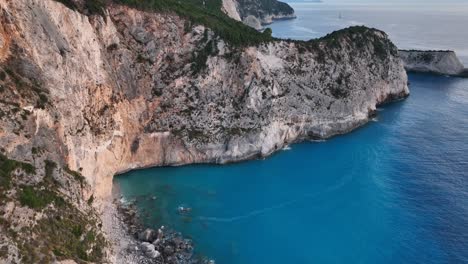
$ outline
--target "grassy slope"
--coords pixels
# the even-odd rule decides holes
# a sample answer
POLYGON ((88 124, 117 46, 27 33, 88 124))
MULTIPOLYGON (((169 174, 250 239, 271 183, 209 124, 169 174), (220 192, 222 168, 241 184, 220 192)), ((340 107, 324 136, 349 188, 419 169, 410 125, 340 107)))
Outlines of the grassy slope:
POLYGON ((129 0, 87 0, 82 8, 78 7, 73 0, 54 0, 64 4, 71 9, 83 9, 88 14, 103 14, 103 8, 110 3, 116 3, 125 5, 145 11, 162 12, 172 12, 189 20, 193 24, 202 24, 212 29, 219 36, 234 46, 243 46, 256 44, 273 40, 271 35, 267 33, 263 34, 245 25, 241 22, 232 19, 221 11, 222 0, 129 0))
MULTIPOLYGON (((87 0, 85 6, 87 14, 103 14, 103 10, 106 5, 110 3, 116 3, 151 12, 172 12, 183 17, 188 19, 188 27, 192 24, 201 24, 211 28, 214 32, 233 46, 245 46, 254 45, 275 40, 271 35, 271 31, 267 30, 263 33, 257 31, 229 17, 221 11, 222 0, 87 0)), ((325 41, 334 44, 338 38, 344 35, 361 35, 358 41, 365 41, 368 36, 373 44, 378 44, 374 34, 370 34, 369 28, 359 26, 337 31, 319 39, 307 41, 294 41, 309 50, 317 47, 316 43, 325 41)), ((54 0, 64 4, 73 9, 77 8, 72 0, 54 0)), ((271 6, 271 0, 259 0, 262 5, 271 6)))
POLYGON ((263 42, 271 41, 272 39, 271 35, 267 34, 262 34, 238 21, 233 20, 221 11, 221 0, 188 0, 184 1, 170 0, 114 0, 116 2, 144 10, 147 10, 163 12, 174 12, 181 16, 189 19, 192 23, 205 25, 213 30, 219 36, 235 46, 240 46, 256 44, 263 42), (202 5, 204 1, 206 5, 202 5))
MULTIPOLYGON (((7 216, 0 211, 0 229, 17 247, 22 263, 52 263, 54 259, 61 260, 72 259, 79 263, 83 263, 88 261, 100 263, 105 259, 104 252, 107 243, 97 227, 98 221, 95 212, 89 207, 87 212, 79 211, 59 189, 70 187, 61 185, 55 178, 68 179, 74 184, 83 185, 76 177, 79 172, 73 172, 66 168, 60 169, 56 163, 48 160, 44 162, 44 170, 43 181, 30 185, 19 184, 21 178, 41 173, 31 164, 10 159, 0 153, 0 208, 4 208, 7 202, 16 201, 17 206, 27 207, 44 215, 32 225, 26 226, 18 230, 7 216)), ((1 247, 0 252, 0 262, 9 255, 8 247, 1 247)))

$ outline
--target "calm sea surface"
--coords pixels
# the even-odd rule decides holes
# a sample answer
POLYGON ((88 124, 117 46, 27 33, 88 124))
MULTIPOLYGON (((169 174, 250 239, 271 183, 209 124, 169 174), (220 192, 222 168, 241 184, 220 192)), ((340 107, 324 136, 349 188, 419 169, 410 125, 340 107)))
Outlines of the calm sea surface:
MULTIPOLYGON (((239 264, 262 263, 268 264, 305 263, 468 263, 468 79, 412 74, 410 78, 412 95, 406 100, 381 107, 377 120, 349 134, 321 142, 296 144, 264 160, 257 160, 227 165, 199 165, 134 171, 114 178, 126 200, 135 200, 145 223, 152 226, 166 225, 194 238, 198 252, 214 259, 219 264, 239 264), (180 215, 176 209, 180 206, 192 207, 190 215, 180 215)), ((437 32, 427 27, 436 28, 444 23, 468 25, 467 17, 457 16, 457 10, 442 16, 429 16, 434 12, 440 15, 440 10, 410 11, 421 12, 427 23, 414 22, 422 20, 400 10, 375 12, 375 7, 362 8, 313 4, 296 4, 297 20, 279 22, 272 25, 275 36, 306 39, 321 36, 333 30, 349 25, 362 23, 386 30, 401 48, 435 48, 454 49, 461 53, 466 52, 467 30, 437 32)))
MULTIPOLYGON (((344 0, 336 0, 331 3, 297 3, 291 2, 290 4, 296 11, 297 19, 277 22, 269 26, 273 29, 273 35, 276 37, 306 40, 323 36, 333 31, 350 26, 363 25, 380 29, 386 32, 400 49, 418 49, 455 50, 464 64, 468 66, 468 0, 447 4, 450 0, 440 1, 436 4, 423 1, 413 4, 391 3, 396 0, 379 1, 386 3, 376 4, 344 4, 338 2, 351 2, 344 0)), ((411 3, 415 1, 407 0, 411 3)))

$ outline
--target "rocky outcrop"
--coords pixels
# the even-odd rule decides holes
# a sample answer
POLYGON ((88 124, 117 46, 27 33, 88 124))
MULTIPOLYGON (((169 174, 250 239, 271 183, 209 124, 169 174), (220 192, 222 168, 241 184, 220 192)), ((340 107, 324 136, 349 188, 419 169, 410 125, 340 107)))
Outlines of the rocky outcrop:
POLYGON ((275 0, 222 0, 222 11, 232 18, 241 21, 245 24, 258 30, 263 29, 263 26, 270 24, 275 20, 291 19, 296 18, 294 11, 288 4, 275 0))
POLYGON ((468 70, 464 68, 463 64, 459 60, 454 51, 432 51, 410 50, 400 50, 399 54, 403 61, 405 65, 406 71, 417 72, 433 73, 437 74, 455 76, 468 77, 468 70))
POLYGON ((0 95, 0 150, 9 157, 35 164, 46 159, 54 160, 62 167, 82 173, 90 189, 82 194, 84 201, 96 197, 95 205, 110 195, 113 175, 136 168, 210 162, 223 163, 270 155, 290 143, 302 140, 324 138, 348 132, 367 122, 378 104, 408 96, 407 77, 395 47, 381 31, 360 27, 339 31, 319 40, 307 42, 277 41, 242 47, 233 46, 216 36, 211 30, 200 25, 188 25, 184 19, 173 14, 144 12, 118 5, 110 5, 103 15, 88 16, 51 0, 0 0, 0 95))
MULTIPOLYGON (((182 18, 173 15, 146 13, 121 6, 111 6, 106 17, 88 17, 73 11, 54 1, 22 0, 2 3, 4 39, 9 38, 7 55, 2 58, 4 101, 15 102, 20 109, 29 109, 31 115, 27 120, 10 115, 2 117, 2 146, 8 154, 32 160, 31 148, 39 145, 74 170, 80 170, 100 196, 109 194, 112 175, 135 168, 162 165, 174 165, 199 162, 215 162, 222 163, 267 155, 294 141, 311 138, 325 138, 346 132, 366 122, 370 113, 387 98, 407 96, 406 75, 394 47, 383 32, 364 28, 356 28, 338 32, 314 43, 278 41, 235 50, 202 26, 196 26, 187 32, 182 18), (208 45, 214 46, 213 53, 200 62, 196 54, 208 45), (17 82, 36 87, 29 96, 22 97, 17 82), (40 104, 41 98, 46 98, 44 104, 40 104)), ((11 107, 3 103, 3 110, 11 107)))
POLYGON ((238 9, 238 2, 235 0, 223 0, 222 3, 222 11, 230 17, 238 21, 242 21, 238 9))

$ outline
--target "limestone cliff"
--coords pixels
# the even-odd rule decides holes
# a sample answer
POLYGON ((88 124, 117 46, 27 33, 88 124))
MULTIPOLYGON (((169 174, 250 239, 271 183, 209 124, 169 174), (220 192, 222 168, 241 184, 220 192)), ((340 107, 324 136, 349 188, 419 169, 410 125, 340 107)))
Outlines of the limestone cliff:
POLYGON ((262 29, 264 25, 271 24, 274 20, 289 19, 295 18, 294 10, 286 3, 275 0, 222 0, 222 10, 232 18, 241 21, 245 24, 258 30, 262 29))
POLYGON ((417 72, 435 73, 436 74, 456 76, 464 76, 468 77, 468 70, 466 70, 454 51, 432 51, 410 50, 400 50, 399 54, 403 61, 405 65, 405 67, 408 71, 417 72))
POLYGON ((333 33, 321 39, 307 42, 274 40, 250 46, 233 46, 202 25, 192 24, 173 13, 150 13, 115 4, 109 5, 101 15, 85 15, 53 0, 0 0, 0 144, 3 155, 41 167, 45 160, 53 160, 68 171, 80 171, 89 187, 80 193, 84 200, 110 196, 113 175, 132 169, 154 166, 209 162, 224 163, 268 155, 290 143, 302 140, 326 138, 347 132, 367 122, 378 104, 408 96, 407 77, 396 48, 382 31, 360 27, 352 28, 333 33))

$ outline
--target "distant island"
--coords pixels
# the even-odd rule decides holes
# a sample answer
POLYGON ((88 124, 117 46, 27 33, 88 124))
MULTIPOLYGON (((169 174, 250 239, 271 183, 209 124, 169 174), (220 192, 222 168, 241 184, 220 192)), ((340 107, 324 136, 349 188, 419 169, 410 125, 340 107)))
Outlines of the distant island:
POLYGON ((461 77, 468 77, 468 70, 461 62, 454 51, 446 50, 399 50, 399 55, 403 62, 407 71, 412 72, 420 72, 461 77))
POLYGON ((310 42, 274 39, 269 30, 260 32, 225 14, 226 5, 242 19, 249 16, 257 18, 261 24, 294 16, 294 10, 287 4, 274 0, 185 0, 115 0, 111 1, 93 0, 2 1, 0 8, 5 19, 0 25, 0 209, 0 263, 176 263, 192 263, 193 249, 190 242, 166 229, 140 230, 134 221, 135 211, 130 208, 126 214, 118 213, 112 197, 112 180, 115 174, 141 168, 200 163, 227 163, 268 156, 295 142, 328 138, 349 132, 372 120, 379 105, 409 96, 407 76, 396 47, 382 31, 360 26, 340 30, 310 42), (130 225, 123 225, 121 218, 131 218, 130 225))

